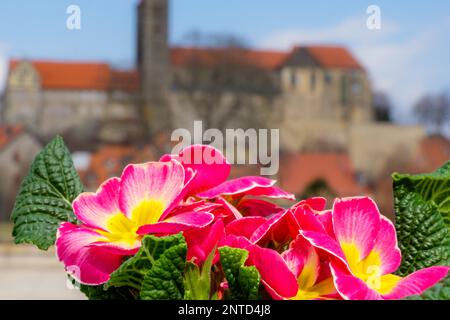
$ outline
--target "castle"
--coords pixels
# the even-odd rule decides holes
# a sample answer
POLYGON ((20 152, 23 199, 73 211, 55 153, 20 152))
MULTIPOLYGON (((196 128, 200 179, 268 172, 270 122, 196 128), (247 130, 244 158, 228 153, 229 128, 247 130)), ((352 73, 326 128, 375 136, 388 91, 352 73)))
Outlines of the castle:
POLYGON ((286 52, 261 50, 235 47, 170 47, 168 41, 168 0, 141 0, 138 6, 137 53, 136 70, 116 70, 107 64, 101 63, 15 60, 11 61, 5 94, 2 121, 7 124, 24 124, 40 137, 47 139, 56 134, 72 135, 83 141, 119 142, 146 141, 149 136, 155 141, 159 135, 169 133, 176 128, 191 128, 194 120, 203 120, 208 127, 221 129, 259 127, 280 129, 281 148, 286 154, 304 151, 342 150, 348 152, 356 169, 371 179, 382 171, 388 159, 398 152, 405 156, 416 151, 418 143, 425 135, 425 130, 421 127, 376 122, 372 105, 372 89, 368 73, 356 58, 343 46, 297 46, 286 52))

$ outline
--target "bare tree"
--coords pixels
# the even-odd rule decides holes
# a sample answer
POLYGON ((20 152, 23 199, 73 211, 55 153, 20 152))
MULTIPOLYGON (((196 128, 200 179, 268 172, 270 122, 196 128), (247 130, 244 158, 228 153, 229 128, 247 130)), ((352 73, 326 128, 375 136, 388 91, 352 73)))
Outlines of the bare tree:
POLYGON ((372 101, 376 121, 385 122, 390 122, 392 121, 391 114, 392 110, 392 106, 391 101, 388 95, 384 92, 379 91, 374 93, 373 98, 373 103, 372 101))
POLYGON ((450 98, 448 93, 444 92, 436 95, 426 95, 419 99, 414 108, 415 113, 421 122, 428 126, 432 132, 438 134, 442 134, 445 126, 449 124, 450 120, 450 98))
POLYGON ((277 83, 272 71, 262 68, 258 61, 254 61, 244 41, 232 35, 204 35, 194 31, 187 37, 190 44, 189 55, 182 68, 176 71, 174 77, 174 85, 177 91, 185 93, 194 107, 199 119, 204 121, 206 127, 222 129, 235 126, 257 128, 263 125, 265 117, 269 111, 270 101, 277 91, 277 83))

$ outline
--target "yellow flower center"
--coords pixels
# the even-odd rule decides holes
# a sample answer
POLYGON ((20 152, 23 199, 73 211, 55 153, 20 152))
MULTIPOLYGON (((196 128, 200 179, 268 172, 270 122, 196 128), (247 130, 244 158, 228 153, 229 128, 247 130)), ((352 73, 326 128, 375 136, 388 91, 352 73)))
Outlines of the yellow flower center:
POLYGON ((367 284, 372 289, 381 294, 386 294, 392 291, 392 290, 402 278, 393 274, 381 275, 381 269, 382 263, 380 255, 376 250, 372 250, 367 257, 361 260, 361 252, 355 243, 342 243, 341 246, 352 273, 367 284))
POLYGON ((107 222, 106 227, 106 231, 102 230, 97 230, 103 237, 99 241, 123 244, 133 247, 139 244, 142 237, 136 233, 139 228, 144 225, 153 224, 159 221, 160 218, 164 211, 164 203, 159 200, 150 199, 141 201, 131 212, 131 219, 126 216, 121 212, 119 212, 111 216, 107 222))

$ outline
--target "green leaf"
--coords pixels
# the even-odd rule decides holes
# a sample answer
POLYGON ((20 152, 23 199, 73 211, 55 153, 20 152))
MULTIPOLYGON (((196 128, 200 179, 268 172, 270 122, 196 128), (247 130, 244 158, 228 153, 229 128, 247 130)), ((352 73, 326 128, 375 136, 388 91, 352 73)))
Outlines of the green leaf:
POLYGON ((28 174, 24 179, 19 190, 11 218, 14 222, 13 235, 16 244, 23 243, 35 244, 39 249, 46 250, 55 242, 57 228, 63 221, 77 222, 72 210, 72 201, 83 191, 83 187, 72 161, 70 153, 64 143, 62 138, 58 136, 51 141, 35 158, 28 174))
POLYGON ((178 234, 179 243, 165 250, 155 262, 149 272, 145 274, 141 290, 141 299, 146 300, 182 300, 184 296, 184 285, 183 276, 186 266, 186 256, 187 248, 186 243, 182 235, 178 234))
MULTIPOLYGON (((437 265, 450 265, 450 227, 449 223, 450 191, 450 161, 443 166, 433 173, 416 175, 398 174, 393 174, 397 234, 402 257, 402 262, 397 274, 405 276, 419 269, 437 265)), ((444 282, 426 292, 421 298, 425 299, 434 298, 438 296, 442 298, 448 293, 448 277, 444 282)))
POLYGON ((142 286, 142 283, 146 274, 150 271, 154 264, 168 249, 181 245, 186 245, 182 234, 172 236, 164 237, 157 237, 150 235, 145 236, 142 241, 142 245, 138 252, 132 257, 127 260, 115 271, 111 275, 110 279, 107 284, 107 288, 113 286, 118 287, 127 286, 140 291, 142 286))
POLYGON ((395 184, 402 185, 410 191, 420 195, 423 200, 435 204, 439 212, 443 218, 448 228, 450 228, 450 160, 448 162, 431 174, 408 175, 408 174, 393 174, 394 182, 394 187, 395 189, 395 184))
POLYGON ((211 272, 212 264, 216 251, 216 246, 211 252, 206 260, 201 267, 200 267, 193 263, 187 263, 184 279, 185 294, 184 299, 187 300, 211 300, 211 272))
POLYGON ((233 300, 253 300, 258 298, 258 293, 260 281, 260 274, 254 266, 244 266, 248 256, 248 251, 242 249, 227 247, 223 247, 219 249, 220 259, 225 276, 227 280, 230 292, 229 293, 229 298, 233 300))
POLYGON ((127 287, 119 287, 121 288, 111 287, 107 288, 103 285, 95 286, 80 285, 80 291, 86 295, 89 300, 136 300, 138 293, 131 288, 127 287))

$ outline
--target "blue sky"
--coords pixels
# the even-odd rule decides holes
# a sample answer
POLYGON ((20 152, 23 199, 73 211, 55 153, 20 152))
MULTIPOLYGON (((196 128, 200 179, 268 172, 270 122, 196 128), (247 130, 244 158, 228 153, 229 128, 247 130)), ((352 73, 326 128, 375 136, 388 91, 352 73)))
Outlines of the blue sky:
MULTIPOLYGON (((385 0, 318 0, 310 1, 288 0, 171 0, 170 40, 173 44, 182 42, 186 34, 194 30, 209 33, 226 33, 239 35, 254 47, 286 50, 293 45, 303 43, 342 44, 348 46, 368 69, 375 87, 387 91, 396 105, 396 115, 399 120, 407 119, 414 100, 426 92, 436 92, 450 87, 450 1, 442 0, 427 1, 385 0), (366 25, 366 8, 373 3, 381 8, 381 30, 367 30, 366 25)), ((11 57, 54 59, 98 60, 107 61, 117 66, 128 67, 133 65, 135 53, 135 7, 138 0, 41 0, 37 1, 21 0, 3 0, 0 5, 0 87, 6 73, 6 61, 11 57), (66 28, 66 8, 72 4, 80 5, 82 30, 70 31, 66 28)))

